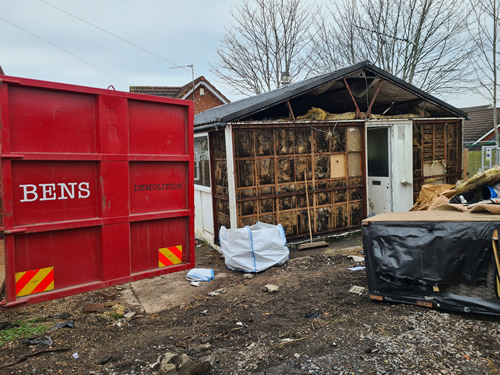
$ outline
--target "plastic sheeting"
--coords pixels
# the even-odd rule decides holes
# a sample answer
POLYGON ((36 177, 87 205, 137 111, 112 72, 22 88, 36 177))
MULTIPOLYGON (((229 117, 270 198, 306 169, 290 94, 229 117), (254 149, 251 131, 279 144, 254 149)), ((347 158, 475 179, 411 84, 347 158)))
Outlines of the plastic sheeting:
POLYGON ((186 275, 186 279, 189 281, 195 281, 206 282, 210 281, 214 279, 214 270, 210 269, 194 268, 189 271, 186 275))
POLYGON ((500 315, 500 299, 496 298, 494 291, 494 275, 486 270, 493 267, 492 234, 494 229, 500 226, 499 221, 471 222, 464 221, 450 222, 426 222, 402 221, 394 222, 372 221, 366 219, 362 228, 369 292, 376 297, 382 297, 387 301, 416 304, 448 310, 496 315, 500 315), (484 297, 480 295, 472 297, 467 294, 467 286, 483 286, 491 292, 484 297), (460 284, 461 288, 449 288, 460 284))
POLYGON ((226 229, 223 225, 219 232, 219 237, 221 246, 221 250, 224 256, 226 266, 231 269, 246 272, 261 272, 271 267, 283 265, 289 258, 289 250, 286 246, 286 238, 284 230, 281 224, 275 225, 258 222, 254 225, 236 229, 226 229))

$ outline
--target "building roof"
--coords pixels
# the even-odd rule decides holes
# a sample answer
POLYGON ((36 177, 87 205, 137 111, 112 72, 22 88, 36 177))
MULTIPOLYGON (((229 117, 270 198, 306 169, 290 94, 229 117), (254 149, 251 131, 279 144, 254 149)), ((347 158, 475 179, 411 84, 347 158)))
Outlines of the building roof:
MULTIPOLYGON (((493 132, 493 109, 491 105, 484 105, 482 106, 463 108, 461 109, 468 114, 468 120, 464 121, 463 136, 464 146, 469 145, 473 143, 482 141, 489 137, 487 136, 493 132)), ((500 120, 500 112, 497 107, 497 116, 499 122, 500 120)))
POLYGON ((181 87, 158 86, 130 86, 130 92, 148 95, 158 96, 163 97, 176 98, 179 91, 181 87))
POLYGON ((302 81, 287 85, 275 90, 210 109, 195 115, 195 128, 210 128, 210 124, 215 127, 230 122, 251 120, 255 121, 270 118, 289 117, 289 109, 286 104, 289 100, 295 116, 303 115, 314 106, 322 109, 331 113, 341 113, 355 111, 355 106, 345 83, 347 83, 361 111, 366 111, 372 98, 376 96, 371 113, 376 114, 388 114, 415 113, 414 108, 419 107, 419 111, 425 110, 431 117, 466 117, 466 113, 425 92, 366 61, 346 68, 302 81))
POLYGON ((149 95, 173 98, 187 99, 193 92, 197 88, 202 85, 220 99, 222 103, 229 103, 230 101, 203 76, 201 76, 192 81, 191 81, 181 87, 175 86, 130 86, 130 92, 149 95))

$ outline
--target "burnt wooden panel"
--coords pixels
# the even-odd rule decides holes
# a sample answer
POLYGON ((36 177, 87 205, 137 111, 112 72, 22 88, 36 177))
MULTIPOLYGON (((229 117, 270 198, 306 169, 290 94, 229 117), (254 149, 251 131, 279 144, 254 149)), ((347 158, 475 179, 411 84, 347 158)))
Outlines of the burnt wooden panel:
POLYGON ((238 227, 254 224, 258 221, 276 224, 281 222, 288 238, 309 236, 307 205, 309 199, 312 233, 319 234, 359 227, 365 215, 364 209, 366 200, 365 194, 364 157, 364 123, 325 123, 311 127, 302 124, 282 123, 233 125, 233 138, 235 154, 235 174, 238 227), (306 198, 304 175, 307 180, 309 194, 306 198))
POLYGON ((423 185, 429 183, 440 183, 455 184, 462 176, 462 123, 461 119, 435 120, 420 120, 414 122, 413 131, 413 181, 414 203, 417 199, 420 191, 423 185))
POLYGON ((211 156, 210 154, 213 189, 213 197, 214 227, 214 234, 215 242, 218 243, 219 233, 219 229, 222 225, 230 229, 230 210, 229 203, 228 180, 226 155, 225 138, 225 134, 223 130, 209 133, 210 148, 211 156))

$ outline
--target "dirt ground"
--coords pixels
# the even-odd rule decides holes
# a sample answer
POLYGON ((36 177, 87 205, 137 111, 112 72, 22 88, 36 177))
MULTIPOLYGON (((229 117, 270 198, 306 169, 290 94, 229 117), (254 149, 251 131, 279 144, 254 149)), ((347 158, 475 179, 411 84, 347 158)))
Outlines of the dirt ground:
POLYGON ((347 255, 362 255, 360 235, 334 243, 326 250, 291 251, 291 258, 283 267, 274 267, 247 279, 242 273, 228 270, 220 253, 205 245, 197 247, 197 267, 214 269, 217 278, 196 288, 185 280, 186 271, 159 277, 164 303, 159 311, 152 312, 142 305, 141 296, 136 296, 136 303, 131 302, 129 284, 46 302, 1 311, 1 323, 40 318, 52 326, 71 320, 75 327, 54 329, 46 333, 53 341, 52 346, 29 346, 17 340, 0 347, 0 374, 154 374, 158 372, 157 360, 167 351, 180 353, 202 343, 211 343, 215 357, 214 367, 206 374, 500 374, 500 331, 498 318, 444 313, 420 307, 369 301, 365 271, 351 271, 347 268, 358 265, 347 255), (104 311, 84 312, 83 307, 90 303, 104 303, 104 311), (169 298, 169 287, 182 290, 182 298, 169 298), (361 295, 348 292, 352 286, 366 287, 361 295), (268 283, 280 287, 274 294, 263 290, 268 283), (116 319, 129 312, 136 312, 132 317, 116 319), (114 292, 117 299, 108 300, 114 292))

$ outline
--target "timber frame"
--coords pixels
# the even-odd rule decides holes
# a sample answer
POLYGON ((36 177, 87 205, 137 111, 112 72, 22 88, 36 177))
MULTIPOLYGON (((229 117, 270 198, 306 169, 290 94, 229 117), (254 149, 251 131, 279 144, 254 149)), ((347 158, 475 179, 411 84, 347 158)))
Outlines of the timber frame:
POLYGON ((415 201, 424 183, 453 183, 462 178, 462 129, 465 113, 378 68, 366 61, 347 68, 301 82, 291 84, 276 90, 211 109, 195 116, 195 133, 209 131, 215 243, 220 226, 241 227, 254 224, 259 221, 275 224, 281 223, 289 239, 306 237, 309 233, 305 181, 307 182, 312 232, 317 236, 360 227, 362 220, 367 216, 367 169, 366 138, 368 125, 380 121, 388 122, 401 120, 412 122, 413 148, 407 151, 413 162, 413 196, 415 201))

